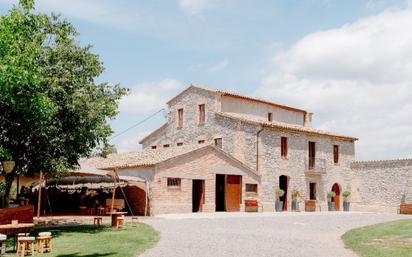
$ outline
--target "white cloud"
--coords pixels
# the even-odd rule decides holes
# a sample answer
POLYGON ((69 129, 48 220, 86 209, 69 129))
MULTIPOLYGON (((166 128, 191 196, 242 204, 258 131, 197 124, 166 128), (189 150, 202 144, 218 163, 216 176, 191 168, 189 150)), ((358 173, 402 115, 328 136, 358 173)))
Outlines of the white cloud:
POLYGON ((186 12, 190 14, 196 14, 200 13, 209 6, 210 2, 210 0, 179 0, 179 6, 186 12))
POLYGON ((226 60, 223 60, 213 65, 207 69, 210 72, 215 72, 220 71, 226 68, 229 64, 228 60, 224 59, 226 60))
POLYGON ((367 17, 335 29, 310 34, 297 42, 288 50, 275 54, 271 73, 264 78, 258 91, 259 95, 269 97, 277 101, 308 109, 315 112, 314 120, 320 128, 356 136, 361 139, 357 144, 357 158, 362 159, 412 157, 412 34, 408 32, 412 26, 412 9, 390 9, 375 16, 367 17))
POLYGON ((133 113, 144 113, 153 112, 165 107, 165 103, 172 97, 176 94, 183 89, 183 84, 175 79, 166 79, 156 82, 146 82, 138 85, 132 88, 131 93, 120 101, 119 107, 120 111, 124 112, 133 113))

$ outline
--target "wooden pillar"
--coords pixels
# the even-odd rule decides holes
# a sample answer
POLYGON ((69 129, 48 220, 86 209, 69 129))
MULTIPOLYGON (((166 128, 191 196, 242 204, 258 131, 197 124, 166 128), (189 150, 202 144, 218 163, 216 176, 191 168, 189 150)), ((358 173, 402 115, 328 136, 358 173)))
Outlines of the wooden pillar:
POLYGON ((38 199, 37 214, 37 218, 38 220, 40 216, 41 200, 41 194, 43 179, 43 174, 44 173, 40 172, 39 184, 38 199))

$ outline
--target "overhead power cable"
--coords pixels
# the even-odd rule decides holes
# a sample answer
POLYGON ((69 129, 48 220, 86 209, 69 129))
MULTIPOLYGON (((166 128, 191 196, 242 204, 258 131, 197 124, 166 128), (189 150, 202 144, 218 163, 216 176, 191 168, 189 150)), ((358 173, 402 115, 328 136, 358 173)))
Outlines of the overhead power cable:
POLYGON ((113 139, 121 135, 138 126, 150 119, 159 113, 165 110, 166 109, 162 108, 144 119, 138 122, 133 125, 122 131, 117 134, 116 134, 109 138, 112 139, 113 139))

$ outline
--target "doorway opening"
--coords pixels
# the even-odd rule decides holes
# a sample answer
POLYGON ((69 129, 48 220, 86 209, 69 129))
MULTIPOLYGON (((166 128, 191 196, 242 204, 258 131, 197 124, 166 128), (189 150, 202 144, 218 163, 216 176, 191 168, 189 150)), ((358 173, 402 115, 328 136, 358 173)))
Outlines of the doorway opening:
POLYGON ((205 181, 203 180, 193 180, 192 185, 192 212, 201 212, 203 207, 205 196, 205 181))
POLYGON ((316 183, 312 182, 310 182, 309 185, 309 192, 310 192, 309 194, 310 198, 308 199, 312 200, 316 200, 316 183))
POLYGON ((340 187, 338 183, 334 183, 332 187, 332 191, 335 192, 335 197, 332 197, 332 202, 334 202, 334 207, 336 211, 339 211, 340 209, 340 187))
POLYGON ((283 196, 281 198, 280 196, 280 201, 284 202, 283 203, 283 211, 286 211, 288 208, 288 197, 287 199, 288 192, 288 188, 289 178, 287 176, 283 175, 282 175, 280 176, 279 177, 279 188, 283 190, 285 192, 283 196))
POLYGON ((225 211, 225 176, 226 175, 216 174, 216 182, 215 199, 216 211, 225 211))

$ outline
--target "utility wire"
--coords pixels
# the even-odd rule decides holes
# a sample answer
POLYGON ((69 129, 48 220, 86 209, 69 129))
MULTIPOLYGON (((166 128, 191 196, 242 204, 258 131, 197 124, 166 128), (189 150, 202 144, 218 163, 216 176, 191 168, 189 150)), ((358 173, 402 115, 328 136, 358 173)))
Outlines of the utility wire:
POLYGON ((150 119, 159 113, 165 110, 163 107, 162 109, 161 109, 154 113, 142 120, 128 128, 115 135, 114 135, 109 139, 113 139, 123 134, 136 127, 150 119))

